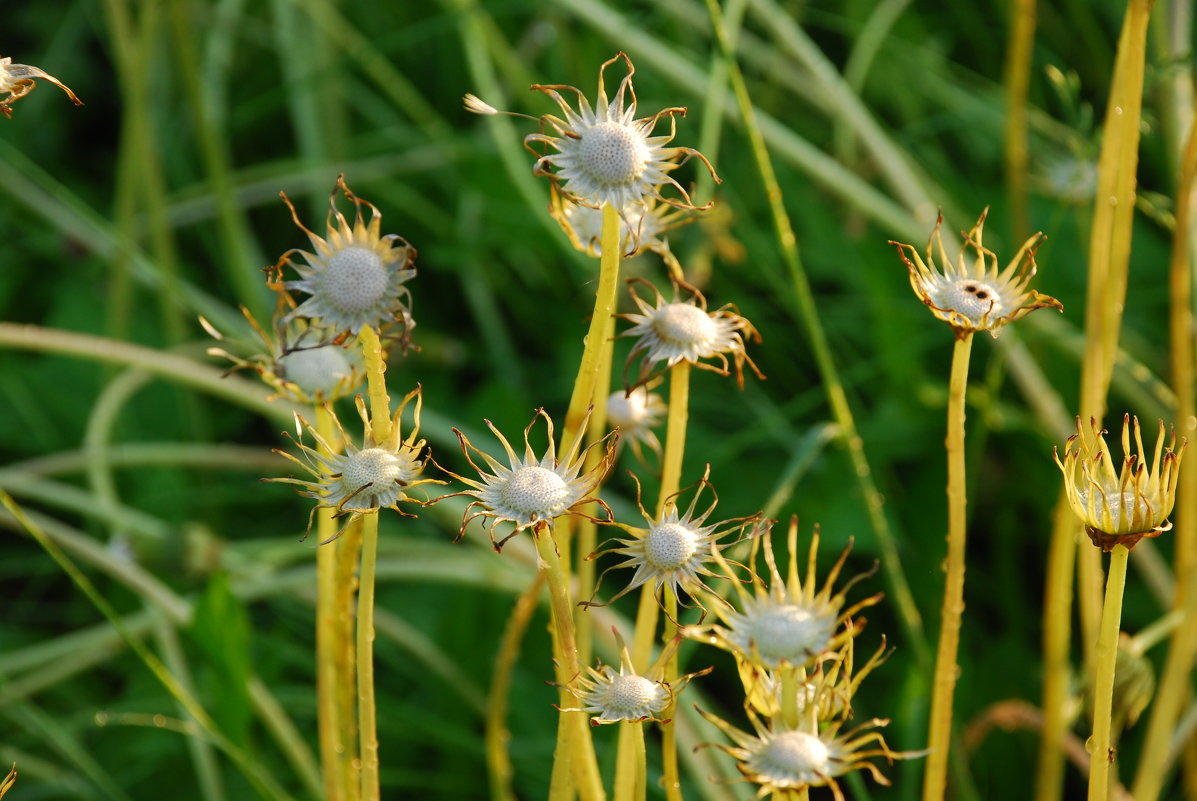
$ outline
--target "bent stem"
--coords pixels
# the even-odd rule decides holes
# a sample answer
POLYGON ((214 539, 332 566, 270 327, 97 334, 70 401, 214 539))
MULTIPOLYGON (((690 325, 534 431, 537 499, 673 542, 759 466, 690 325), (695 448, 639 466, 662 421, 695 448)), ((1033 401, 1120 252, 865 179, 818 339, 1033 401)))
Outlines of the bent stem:
POLYGON ((957 336, 953 357, 949 390, 946 445, 948 458, 948 544, 947 569, 940 632, 935 667, 928 744, 929 751, 923 789, 923 801, 939 801, 944 798, 952 727, 953 696, 958 673, 957 658, 963 607, 966 531, 965 432, 965 399, 969 364, 973 337, 970 332, 957 336))
POLYGON ((1111 716, 1117 645, 1129 551, 1124 545, 1116 545, 1112 550, 1095 661, 1093 734, 1091 741, 1088 801, 1107 801, 1110 766, 1113 759, 1111 744, 1111 716))

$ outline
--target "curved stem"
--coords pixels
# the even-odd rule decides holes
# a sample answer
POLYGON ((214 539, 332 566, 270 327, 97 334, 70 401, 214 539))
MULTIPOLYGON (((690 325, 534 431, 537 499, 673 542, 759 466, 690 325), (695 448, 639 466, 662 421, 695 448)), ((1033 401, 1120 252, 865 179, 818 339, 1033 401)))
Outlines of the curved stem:
POLYGON ((923 801, 939 801, 945 797, 948 759, 951 744, 953 697, 958 671, 957 658, 963 609, 966 532, 965 417, 967 379, 972 343, 972 333, 957 337, 954 349, 949 390, 946 446, 948 459, 948 528, 947 571, 942 612, 942 618, 935 666, 928 745, 929 751, 923 789, 923 801))
POLYGON ((1129 549, 1117 544, 1112 551, 1095 660, 1093 731, 1089 747, 1090 763, 1088 801, 1107 801, 1110 767, 1113 757, 1111 738, 1111 717, 1116 658, 1129 549))

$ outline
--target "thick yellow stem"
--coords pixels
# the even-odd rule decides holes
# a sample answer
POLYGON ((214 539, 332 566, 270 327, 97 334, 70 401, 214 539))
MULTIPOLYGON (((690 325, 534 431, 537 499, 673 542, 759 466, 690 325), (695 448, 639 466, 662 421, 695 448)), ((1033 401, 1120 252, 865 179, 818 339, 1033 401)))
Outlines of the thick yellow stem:
POLYGON ((941 801, 945 796, 948 759, 951 741, 953 700, 958 671, 957 658, 964 602, 963 597, 965 566, 966 524, 965 440, 965 401, 972 337, 970 333, 957 338, 953 356, 949 389, 946 445, 948 460, 948 533, 947 570, 940 631, 935 667, 928 742, 929 751, 923 790, 923 801, 941 801))
POLYGON ((1109 801, 1108 784, 1110 769, 1114 756, 1111 740, 1111 715, 1116 658, 1129 549, 1118 544, 1112 550, 1099 636, 1095 657, 1095 665, 1093 733, 1087 745, 1090 757, 1088 801, 1109 801))

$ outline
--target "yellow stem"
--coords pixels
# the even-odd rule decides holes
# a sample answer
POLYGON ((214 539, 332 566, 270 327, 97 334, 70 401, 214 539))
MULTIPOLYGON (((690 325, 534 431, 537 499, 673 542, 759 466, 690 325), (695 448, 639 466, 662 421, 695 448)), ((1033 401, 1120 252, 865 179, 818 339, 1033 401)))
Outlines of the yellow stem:
POLYGON ((1093 733, 1089 744, 1090 762, 1088 801, 1108 801, 1108 782, 1113 753, 1111 738, 1111 716, 1117 647, 1129 550, 1125 546, 1117 545, 1112 550, 1095 661, 1093 733))
POLYGON ((679 490, 684 454, 686 430, 688 419, 688 402, 691 366, 689 362, 681 361, 671 367, 669 373, 670 385, 665 449, 663 457, 662 477, 657 509, 658 516, 663 511, 666 500, 679 490))
POLYGON ((507 748, 510 735, 506 720, 511 679, 525 632, 537 608, 539 596, 544 586, 545 576, 540 571, 530 585, 517 599, 502 636, 492 673, 492 680, 487 702, 485 729, 485 750, 491 789, 490 796, 495 801, 517 801, 512 784, 513 772, 507 748))
MULTIPOLYGON (((682 796, 677 749, 676 721, 676 699, 661 713, 666 721, 661 724, 662 742, 662 781, 667 801, 681 801, 682 796)), ((667 590, 663 598, 665 606, 664 623, 662 639, 665 643, 671 642, 677 634, 677 596, 667 590)), ((676 682, 678 674, 677 649, 673 649, 664 666, 663 680, 673 686, 676 682)))
MULTIPOLYGON (((365 801, 380 801, 379 767, 379 747, 377 735, 373 656, 374 630, 374 597, 378 542, 378 516, 377 512, 361 515, 362 543, 357 628, 358 713, 361 774, 361 798, 365 801)), ((385 359, 377 333, 371 326, 364 326, 358 337, 363 350, 368 385, 371 437, 375 443, 385 442, 391 435, 390 399, 385 384, 385 359)))
MULTIPOLYGON (((337 614, 337 544, 330 543, 316 547, 317 577, 316 639, 319 744, 325 791, 328 801, 347 801, 357 795, 347 795, 347 788, 353 781, 352 757, 356 757, 356 712, 350 707, 348 721, 343 718, 344 709, 338 704, 339 690, 346 682, 352 685, 353 679, 340 673, 341 665, 338 656, 344 643, 338 640, 343 631, 337 614)), ((327 407, 317 404, 314 409, 317 429, 324 441, 338 447, 331 414, 327 407)), ((324 508, 317 510, 316 543, 325 543, 335 535, 337 524, 331 509, 324 508)))
POLYGON ((646 756, 643 723, 639 721, 620 721, 619 726, 615 779, 613 801, 637 801, 645 797, 647 780, 646 773, 646 756))
POLYGON ((1030 228, 1027 199, 1029 156, 1027 136, 1027 99, 1032 69, 1034 34, 1036 22, 1036 0, 1013 0, 1013 25, 1007 57, 1005 78, 1006 98, 1005 162, 1011 207, 1011 216, 1016 242, 1024 241, 1029 234, 1030 228))
MULTIPOLYGON (((1180 610, 1189 624, 1177 626, 1173 632, 1163 673, 1153 704, 1132 790, 1133 797, 1139 801, 1157 801, 1167 774, 1167 759, 1173 730, 1189 689, 1190 676, 1197 647, 1197 627, 1191 623, 1197 619, 1197 584, 1192 571, 1197 554, 1197 471, 1189 469, 1180 473, 1174 533, 1176 586, 1173 609, 1180 610)), ((1176 226, 1173 238, 1170 272, 1171 331, 1173 384, 1177 397, 1177 418, 1187 430, 1185 434, 1192 440, 1195 433, 1192 427, 1197 408, 1194 393, 1193 363, 1194 359, 1191 274, 1193 204, 1191 194, 1197 170, 1197 125, 1189 133, 1183 156, 1176 203, 1176 226)))
MULTIPOLYGON (((561 711, 559 715, 557 744, 555 749, 549 799, 567 798, 575 786, 581 801, 602 801, 605 797, 599 773, 586 713, 579 711, 561 711)), ((539 568, 547 579, 556 653, 558 683, 564 684, 575 679, 579 672, 576 638, 573 626, 573 605, 570 595, 567 576, 550 530, 542 526, 533 532, 539 558, 539 568)), ((576 707, 576 700, 563 685, 559 690, 559 702, 562 709, 576 707)))
POLYGON ((972 342, 972 333, 957 337, 954 349, 949 390, 946 446, 948 459, 948 531, 947 570, 942 611, 942 618, 935 667, 928 742, 929 751, 923 790, 923 801, 941 801, 945 795, 948 759, 951 742, 953 699, 958 670, 957 658, 964 601, 963 597, 965 566, 966 522, 965 439, 965 399, 972 342))

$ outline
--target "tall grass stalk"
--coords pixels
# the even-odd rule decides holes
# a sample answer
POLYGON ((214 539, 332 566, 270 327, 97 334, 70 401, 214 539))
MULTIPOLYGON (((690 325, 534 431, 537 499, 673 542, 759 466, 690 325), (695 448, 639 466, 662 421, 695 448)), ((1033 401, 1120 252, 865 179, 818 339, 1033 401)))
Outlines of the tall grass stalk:
MULTIPOLYGON (((1191 466, 1180 473, 1176 509, 1174 564, 1176 580, 1172 609, 1181 612, 1190 624, 1177 626, 1173 632, 1163 673, 1154 699, 1132 789, 1132 796, 1138 801, 1157 801, 1167 775, 1167 758, 1174 729, 1190 690, 1190 676, 1197 647, 1197 626, 1191 623, 1197 616, 1197 582, 1192 572, 1197 559, 1197 474, 1191 466)), ((1170 276, 1172 385, 1177 395, 1176 419, 1182 421, 1189 437, 1195 437, 1192 421, 1197 413, 1197 400, 1194 395, 1194 358, 1191 262, 1193 251, 1193 191, 1197 167, 1197 125, 1189 131, 1183 154, 1176 198, 1176 224, 1171 249, 1170 276)))
POLYGON ((707 0, 708 10, 719 46, 728 65, 729 76, 750 146, 769 201, 776 234, 795 294, 795 306, 808 338, 834 418, 840 429, 880 552, 884 570, 903 628, 920 665, 931 665, 922 619, 913 598, 893 534, 883 508, 883 499, 874 482, 873 474, 860 436, 800 258, 796 237, 783 201, 784 196, 777 179, 747 87, 728 38, 718 0, 707 0))
MULTIPOLYGON (((1098 166, 1098 185, 1090 240, 1085 332, 1079 413, 1082 419, 1102 418, 1117 349, 1126 290, 1135 197, 1135 180, 1139 145, 1146 35, 1151 3, 1147 0, 1130 0, 1119 41, 1098 166)), ((1100 559, 1097 551, 1080 533, 1076 519, 1057 511, 1049 547, 1044 612, 1044 714, 1035 801, 1051 801, 1059 797, 1063 775, 1063 743, 1066 736, 1073 568, 1076 564, 1085 664, 1090 667, 1100 620, 1100 559)))
POLYGON ((1025 241, 1031 229, 1028 202, 1029 159, 1027 111, 1029 86, 1032 69, 1036 20, 1036 0, 1015 0, 1012 4, 1012 18, 1011 36, 1007 51, 1004 80, 1006 104, 1006 123, 1004 140, 1006 179, 1015 241, 1025 241))
POLYGON ((964 601, 966 527, 965 428, 967 380, 973 337, 971 332, 957 333, 953 355, 949 388, 946 445, 948 461, 948 547, 946 565, 946 578, 932 694, 927 763, 922 796, 925 801, 939 801, 945 797, 948 761, 952 736, 953 698, 959 669, 957 659, 964 601))

